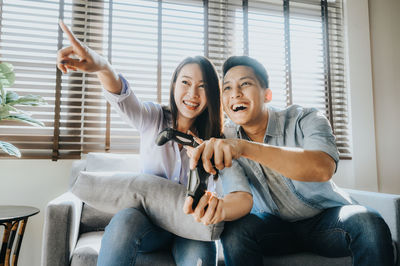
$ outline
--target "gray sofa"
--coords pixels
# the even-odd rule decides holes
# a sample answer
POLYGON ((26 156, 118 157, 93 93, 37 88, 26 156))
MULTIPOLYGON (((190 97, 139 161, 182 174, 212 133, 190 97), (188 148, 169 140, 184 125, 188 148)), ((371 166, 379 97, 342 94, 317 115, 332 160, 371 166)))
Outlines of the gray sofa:
MULTIPOLYGON (((42 266, 49 266, 68 265, 79 266, 87 266, 96 265, 99 250, 104 229, 111 219, 112 214, 105 213, 95 209, 85 204, 69 191, 49 202, 45 212, 45 217, 42 252, 42 266)), ((400 195, 394 195, 353 190, 347 190, 354 198, 362 204, 369 206, 379 211, 391 229, 395 247, 396 258, 399 257, 400 223, 400 195)), ((264 265, 289 265, 294 266, 299 265, 303 266, 312 265, 324 266, 325 265, 351 265, 351 257, 335 258, 329 258, 323 257, 310 253, 299 253, 291 255, 264 258, 264 265)), ((139 255, 136 265, 175 265, 174 261, 169 251, 159 251, 151 253, 139 255)), ((87 159, 74 162, 71 174, 71 184, 73 184, 79 172, 88 168, 87 159)), ((219 244, 219 248, 218 265, 224 265, 222 249, 219 244)), ((132 165, 132 162, 130 167, 137 168, 139 163, 132 165)), ((397 259, 396 265, 400 266, 400 260, 397 259)), ((103 167, 105 162, 99 162, 103 167)), ((118 163, 124 163, 119 159, 118 163)))

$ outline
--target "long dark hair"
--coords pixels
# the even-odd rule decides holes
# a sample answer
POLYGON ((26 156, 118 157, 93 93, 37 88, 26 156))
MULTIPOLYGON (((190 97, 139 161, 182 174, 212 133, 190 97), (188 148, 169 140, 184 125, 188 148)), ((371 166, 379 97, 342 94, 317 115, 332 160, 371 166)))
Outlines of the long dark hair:
POLYGON ((219 80, 215 67, 208 59, 202 56, 196 56, 194 57, 188 57, 179 64, 175 70, 172 76, 170 88, 170 92, 169 107, 164 107, 164 112, 170 112, 173 127, 177 128, 178 109, 175 101, 174 94, 175 86, 178 75, 183 67, 188 64, 197 64, 201 68, 207 101, 207 105, 204 111, 198 116, 195 118, 194 125, 198 137, 202 139, 208 139, 212 137, 221 137, 222 133, 222 118, 221 95, 219 80))

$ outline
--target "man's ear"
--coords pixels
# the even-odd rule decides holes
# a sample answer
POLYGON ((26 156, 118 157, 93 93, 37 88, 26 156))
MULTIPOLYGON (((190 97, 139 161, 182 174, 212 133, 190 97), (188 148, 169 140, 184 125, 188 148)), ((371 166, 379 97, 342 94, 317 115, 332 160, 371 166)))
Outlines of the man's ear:
POLYGON ((267 88, 266 90, 265 88, 264 95, 264 103, 267 103, 271 101, 272 99, 272 93, 271 89, 267 88))

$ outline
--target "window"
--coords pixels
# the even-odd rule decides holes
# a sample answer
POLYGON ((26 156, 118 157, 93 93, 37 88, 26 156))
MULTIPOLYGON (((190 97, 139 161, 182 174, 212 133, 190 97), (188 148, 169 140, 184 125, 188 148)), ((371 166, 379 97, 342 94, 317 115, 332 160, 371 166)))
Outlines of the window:
POLYGON ((129 80, 137 96, 144 101, 154 101, 164 104, 168 103, 170 80, 173 70, 184 57, 202 54, 208 56, 220 70, 225 59, 231 55, 247 54, 260 60, 269 72, 273 94, 273 104, 282 107, 292 104, 316 107, 326 114, 334 128, 340 153, 342 158, 351 158, 348 136, 347 103, 345 81, 341 1, 289 0, 265 0, 261 1, 243 0, 169 0, 161 1, 139 0, 135 1, 123 0, 43 0, 39 1, 17 0, 2 0, 1 7, 0 60, 13 63, 16 74, 16 83, 11 89, 22 95, 31 93, 43 95, 49 104, 41 107, 25 107, 35 117, 45 122, 45 128, 34 128, 10 122, 0 124, 0 139, 11 142, 21 149, 23 158, 50 158, 54 160, 68 158, 80 158, 81 154, 92 151, 139 152, 139 134, 123 122, 104 100, 96 75, 79 73, 63 75, 55 69, 56 51, 70 44, 58 26, 58 18, 63 19, 72 29, 79 39, 104 56, 129 80))

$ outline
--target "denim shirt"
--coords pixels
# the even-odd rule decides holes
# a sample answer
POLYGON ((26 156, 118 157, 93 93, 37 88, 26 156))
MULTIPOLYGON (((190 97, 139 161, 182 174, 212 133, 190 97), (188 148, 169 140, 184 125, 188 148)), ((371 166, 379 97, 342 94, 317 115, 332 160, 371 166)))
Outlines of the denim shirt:
MULTIPOLYGON (((271 145, 285 147, 298 147, 307 150, 316 150, 326 152, 338 165, 339 156, 332 130, 328 121, 325 116, 313 108, 304 108, 296 104, 285 109, 280 109, 268 107, 269 118, 267 128, 264 137, 264 143, 271 145)), ((304 182, 298 181, 282 176, 289 190, 293 194, 306 205, 318 209, 322 209, 356 203, 348 194, 336 186, 332 180, 325 182, 304 182)), ((241 157, 238 161, 246 174, 250 184, 253 196, 254 203, 252 213, 259 213, 266 212, 279 215, 279 211, 275 203, 272 198, 268 187, 267 180, 260 164, 254 161, 241 157)), ((224 134, 229 138, 234 138, 249 139, 242 128, 228 121, 225 126, 224 134)))
MULTIPOLYGON (((110 104, 128 124, 136 128, 140 134, 140 147, 141 171, 148 174, 158 175, 174 182, 186 185, 189 171, 189 159, 185 149, 180 150, 176 142, 170 141, 161 146, 156 145, 155 141, 159 133, 165 128, 172 126, 171 120, 164 112, 161 105, 153 102, 142 102, 133 93, 126 79, 120 75, 123 86, 122 90, 120 94, 113 94, 104 89, 103 92, 106 99, 110 104)), ((233 163, 234 167, 227 168, 220 172, 220 176, 224 190, 224 194, 236 191, 243 191, 251 193, 249 185, 245 177, 243 170, 236 161, 233 163)))

